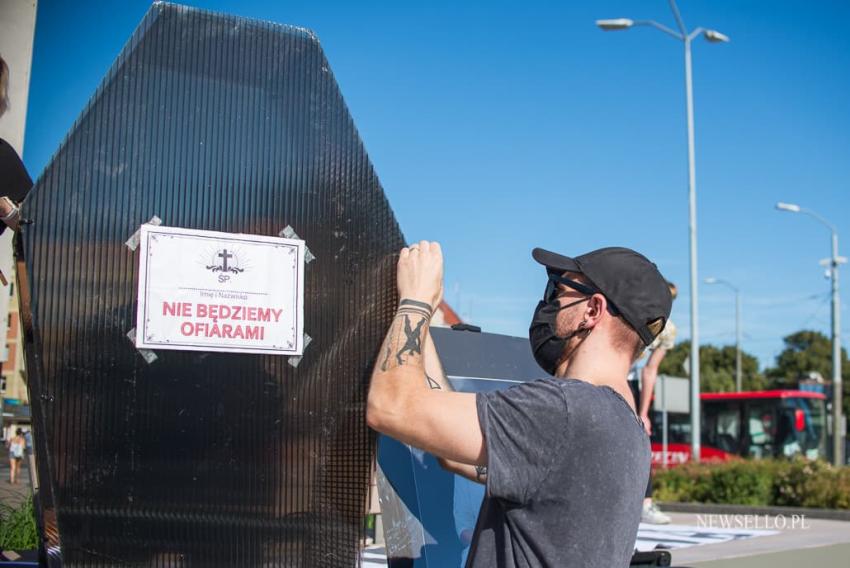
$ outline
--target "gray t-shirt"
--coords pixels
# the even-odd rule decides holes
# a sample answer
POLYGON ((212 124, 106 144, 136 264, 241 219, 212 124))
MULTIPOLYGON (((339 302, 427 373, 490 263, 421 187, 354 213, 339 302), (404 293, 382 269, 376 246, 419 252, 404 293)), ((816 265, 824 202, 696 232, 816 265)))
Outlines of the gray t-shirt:
POLYGON ((633 553, 650 466, 650 444, 642 424, 623 398, 612 389, 573 379, 549 378, 526 383, 506 390, 477 394, 477 411, 488 452, 488 469, 486 495, 481 507, 467 564, 469 568, 557 567, 612 568, 628 566, 633 553))

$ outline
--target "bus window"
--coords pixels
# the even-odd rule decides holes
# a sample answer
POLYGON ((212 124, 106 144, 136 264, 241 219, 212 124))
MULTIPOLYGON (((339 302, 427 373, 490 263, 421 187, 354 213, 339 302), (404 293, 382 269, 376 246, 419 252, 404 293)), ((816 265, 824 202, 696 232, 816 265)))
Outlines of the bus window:
POLYGON ((749 400, 746 405, 746 417, 747 431, 743 448, 745 455, 758 458, 774 456, 774 437, 776 430, 776 401, 769 399, 763 400, 749 400))
POLYGON ((781 449, 782 455, 793 455, 797 453, 801 453, 810 459, 814 459, 825 456, 826 447, 825 418, 824 401, 819 399, 801 398, 785 398, 781 407, 781 414, 790 424, 785 428, 791 432, 783 438, 781 449), (797 415, 802 411, 803 421, 798 420, 797 415))
MULTIPOLYGON (((673 444, 690 444, 691 437, 690 434, 691 430, 690 415, 682 413, 668 413, 668 443, 673 444)), ((653 410, 652 419, 651 443, 661 444, 663 440, 663 417, 661 412, 653 410)))
POLYGON ((703 413, 704 418, 703 423, 705 444, 727 453, 737 454, 739 451, 741 438, 740 417, 740 405, 737 401, 731 402, 715 402, 704 404, 703 413))

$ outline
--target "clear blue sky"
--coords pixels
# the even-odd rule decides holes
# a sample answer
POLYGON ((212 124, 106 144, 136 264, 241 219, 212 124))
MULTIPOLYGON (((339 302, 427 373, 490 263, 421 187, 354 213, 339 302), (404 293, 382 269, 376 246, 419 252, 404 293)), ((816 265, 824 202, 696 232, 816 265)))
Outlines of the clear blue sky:
MULTIPOLYGON (((441 240, 446 256, 447 299, 464 317, 488 331, 526 336, 530 314, 543 289, 543 272, 529 257, 535 245, 574 255, 607 245, 626 245, 647 254, 682 291, 672 313, 682 339, 689 337, 686 147, 682 47, 675 40, 647 27, 606 34, 595 28, 594 19, 612 17, 648 18, 674 26, 666 1, 598 1, 452 2, 195 0, 186 4, 306 27, 316 31, 407 239, 441 240)), ((842 253, 850 257, 850 38, 850 3, 835 1, 680 0, 686 25, 716 28, 733 38, 729 45, 694 43, 700 279, 712 275, 734 281, 743 291, 745 348, 768 366, 782 347, 782 337, 803 327, 829 332, 828 283, 817 261, 830 255, 828 230, 807 217, 773 211, 776 200, 798 202, 830 218, 844 238, 842 253)), ((150 4, 142 0, 76 2, 39 0, 24 162, 35 175, 39 174, 150 4)), ((734 304, 730 290, 700 283, 700 331, 704 343, 734 343, 734 304)), ((850 268, 844 272, 846 303, 850 303, 850 268)), ((850 327, 850 310, 842 309, 845 338, 850 327)))

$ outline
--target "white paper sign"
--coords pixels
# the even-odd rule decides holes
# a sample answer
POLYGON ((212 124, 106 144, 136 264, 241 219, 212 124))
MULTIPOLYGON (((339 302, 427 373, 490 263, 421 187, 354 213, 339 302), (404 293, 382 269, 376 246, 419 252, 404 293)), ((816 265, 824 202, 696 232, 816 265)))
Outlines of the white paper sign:
POLYGON ((146 225, 142 225, 140 235, 140 253, 136 346, 140 348, 294 355, 301 355, 303 350, 303 282, 305 243, 300 240, 146 225))

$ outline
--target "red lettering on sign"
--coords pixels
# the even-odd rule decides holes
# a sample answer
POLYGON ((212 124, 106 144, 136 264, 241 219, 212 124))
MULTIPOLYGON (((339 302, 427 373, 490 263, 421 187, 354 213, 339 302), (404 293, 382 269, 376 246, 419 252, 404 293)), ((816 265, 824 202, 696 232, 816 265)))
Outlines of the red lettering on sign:
POLYGON ((177 302, 163 302, 162 307, 162 316, 175 316, 192 317, 192 303, 185 302, 181 303, 177 302))
POLYGON ((184 336, 188 337, 193 336, 198 337, 255 340, 264 341, 265 330, 264 326, 248 326, 225 324, 219 325, 216 321, 211 324, 203 322, 183 322, 180 326, 180 333, 184 336))

